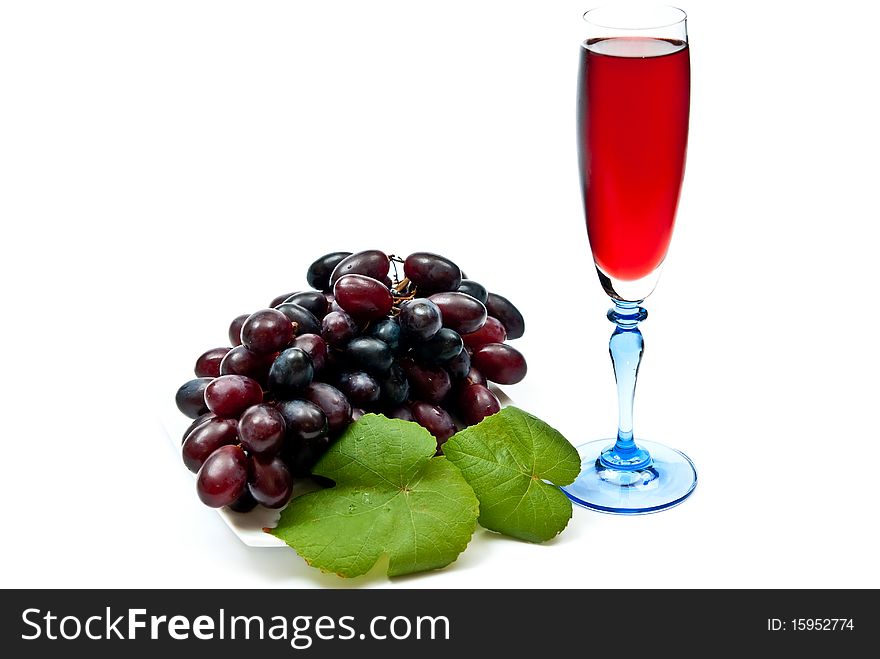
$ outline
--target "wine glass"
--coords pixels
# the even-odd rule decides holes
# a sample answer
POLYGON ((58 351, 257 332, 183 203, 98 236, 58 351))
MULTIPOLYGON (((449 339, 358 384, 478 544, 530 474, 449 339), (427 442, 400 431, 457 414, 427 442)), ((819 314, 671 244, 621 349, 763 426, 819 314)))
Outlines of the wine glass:
POLYGON ((614 304, 606 316, 616 325, 609 346, 618 388, 619 422, 616 439, 592 441, 578 447, 583 469, 574 483, 562 489, 575 503, 604 512, 623 514, 651 513, 674 506, 691 495, 698 478, 691 460, 679 451, 654 442, 634 439, 632 417, 636 381, 644 343, 638 324, 648 316, 641 303, 655 288, 671 238, 685 165, 689 115, 690 73, 685 13, 677 8, 618 5, 586 11, 587 37, 582 45, 578 95, 578 151, 585 215, 591 249, 601 285, 614 304))

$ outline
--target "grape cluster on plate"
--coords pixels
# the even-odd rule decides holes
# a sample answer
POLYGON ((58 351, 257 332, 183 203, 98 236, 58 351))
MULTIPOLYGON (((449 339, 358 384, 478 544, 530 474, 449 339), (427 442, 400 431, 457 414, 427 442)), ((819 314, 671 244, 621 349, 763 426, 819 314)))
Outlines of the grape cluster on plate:
POLYGON ((472 425, 501 409, 499 401, 487 383, 512 384, 522 381, 528 367, 522 354, 504 342, 524 335, 524 317, 509 300, 464 277, 459 267, 445 257, 425 252, 413 253, 404 260, 374 249, 357 253, 335 252, 321 257, 309 266, 307 280, 314 290, 284 294, 273 299, 268 308, 234 318, 228 331, 232 346, 208 350, 197 359, 194 378, 180 387, 175 398, 180 411, 194 420, 183 436, 182 461, 197 475, 197 494, 206 505, 247 512, 259 504, 272 508, 283 507, 291 496, 294 478, 305 477, 337 436, 367 411, 422 424, 437 440, 438 448, 461 427, 472 425))

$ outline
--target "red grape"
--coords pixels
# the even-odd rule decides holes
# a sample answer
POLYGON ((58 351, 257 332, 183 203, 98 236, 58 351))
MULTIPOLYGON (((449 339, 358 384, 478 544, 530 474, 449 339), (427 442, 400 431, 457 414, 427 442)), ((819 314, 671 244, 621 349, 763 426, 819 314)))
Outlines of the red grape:
POLYGON ((209 377, 213 378, 220 375, 220 364, 225 356, 232 348, 227 347, 221 347, 208 350, 197 359, 194 370, 197 377, 209 377))
POLYGON ((241 445, 249 452, 268 456, 277 454, 280 450, 283 443, 286 431, 285 419, 277 409, 266 404, 260 404, 248 408, 242 415, 238 425, 238 429, 241 445))
POLYGON ((472 350, 478 349, 484 345, 491 343, 504 343, 507 337, 505 326, 500 321, 493 317, 488 316, 484 325, 480 329, 462 336, 465 345, 472 350))
POLYGON ((249 314, 243 314, 233 319, 229 327, 228 335, 231 345, 234 347, 241 345, 242 343, 240 334, 242 326, 249 316, 249 314))
POLYGON ((215 450, 205 461, 198 473, 197 482, 197 493, 202 502, 211 507, 217 508, 230 505, 237 501, 247 486, 247 459, 241 447, 233 445, 226 445, 215 450))
POLYGON ((238 431, 238 422, 234 419, 213 418, 192 431, 183 444, 182 449, 183 462, 191 472, 198 472, 205 460, 219 447, 230 444, 237 444, 239 440, 238 431))
POLYGON ((474 332, 481 328, 487 319, 487 308, 478 300, 468 295, 458 292, 444 292, 432 295, 429 299, 437 305, 442 314, 443 326, 454 330, 462 334, 474 332))
POLYGON ((207 412, 194 419, 190 425, 182 435, 181 444, 182 444, 194 430, 209 420, 217 417, 212 412, 207 412))
POLYGON ((462 275, 460 268, 450 260, 442 256, 427 252, 418 252, 409 255, 406 259, 404 265, 404 271, 407 278, 416 285, 422 294, 445 291, 454 291, 461 285, 462 275))
POLYGON ((415 398, 434 403, 440 403, 449 393, 451 389, 451 380, 448 372, 438 366, 426 366, 418 364, 410 358, 405 358, 400 362, 407 376, 412 394, 415 398))
POLYGON ((261 384, 265 385, 267 381, 269 370, 275 358, 275 354, 258 355, 241 345, 232 349, 223 359, 220 365, 220 375, 240 375, 252 378, 261 384))
POLYGON ((255 500, 268 508, 279 508, 284 506, 290 498, 293 486, 293 480, 287 466, 280 457, 265 458, 260 456, 250 456, 248 463, 248 489, 255 500))
POLYGON ((248 377, 237 375, 222 375, 209 383, 205 389, 204 398, 208 408, 218 416, 222 418, 238 418, 248 407, 261 403, 263 396, 262 389, 256 381, 248 377))
POLYGON ((275 353, 281 350, 289 344, 293 338, 294 328, 291 322, 285 314, 275 309, 264 309, 251 314, 242 325, 241 332, 242 345, 253 352, 259 354, 275 353))
POLYGON ((334 284, 334 294, 336 301, 352 318, 365 321, 378 319, 384 317, 390 312, 393 305, 393 299, 389 290, 381 282, 364 275, 356 274, 344 275, 334 284))
POLYGON ((419 401, 418 401, 411 403, 410 407, 415 421, 430 432, 437 440, 439 450, 441 445, 457 431, 454 422, 449 414, 441 406, 419 401))
POLYGON ((524 356, 514 348, 505 344, 493 343, 486 345, 475 351, 472 358, 473 364, 488 380, 500 384, 515 384, 519 382, 526 376, 527 366, 524 356))
POLYGON ((367 250, 350 255, 338 263, 331 275, 329 283, 334 288, 337 281, 345 275, 354 274, 361 275, 381 281, 388 275, 390 267, 389 257, 383 252, 378 250, 367 250))
POLYGON ((469 425, 474 425, 478 423, 484 418, 498 412, 501 408, 499 400, 488 388, 482 385, 471 385, 460 390, 457 399, 457 408, 462 421, 469 425))
POLYGON ((343 347, 348 341, 356 336, 358 332, 358 328, 351 317, 346 313, 342 311, 332 311, 325 316, 322 322, 321 335, 328 345, 334 347, 343 347))

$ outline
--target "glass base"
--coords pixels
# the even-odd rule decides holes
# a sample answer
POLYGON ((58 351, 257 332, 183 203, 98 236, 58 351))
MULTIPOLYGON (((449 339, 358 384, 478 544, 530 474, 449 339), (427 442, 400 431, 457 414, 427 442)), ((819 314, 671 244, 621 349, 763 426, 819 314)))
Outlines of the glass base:
POLYGON ((600 458, 601 454, 614 445, 614 439, 604 439, 590 442, 576 447, 582 460, 582 471, 573 484, 560 488, 574 503, 590 509, 608 513, 629 515, 653 513, 678 505, 694 491, 697 483, 697 473, 691 460, 683 453, 658 443, 637 439, 638 446, 651 454, 649 464, 633 469, 615 469, 607 466, 600 458))

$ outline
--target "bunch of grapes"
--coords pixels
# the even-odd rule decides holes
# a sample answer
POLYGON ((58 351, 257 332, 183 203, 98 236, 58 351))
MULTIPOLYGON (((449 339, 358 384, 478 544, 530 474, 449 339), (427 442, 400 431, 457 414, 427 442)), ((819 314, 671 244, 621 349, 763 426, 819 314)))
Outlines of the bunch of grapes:
POLYGON ((197 475, 197 493, 205 505, 247 512, 259 504, 272 508, 284 507, 291 495, 294 479, 308 476, 316 462, 348 425, 370 411, 420 424, 437 439, 438 448, 457 431, 499 411, 501 404, 487 383, 512 384, 522 381, 528 368, 522 354, 504 342, 524 335, 524 318, 512 303, 464 276, 458 266, 445 257, 425 252, 413 253, 404 260, 374 249, 357 253, 335 252, 321 257, 309 266, 307 280, 314 290, 284 294, 273 299, 268 308, 234 318, 228 330, 232 346, 208 350, 197 359, 194 378, 178 389, 176 400, 179 410, 194 420, 183 436, 182 454, 185 465, 197 475))

